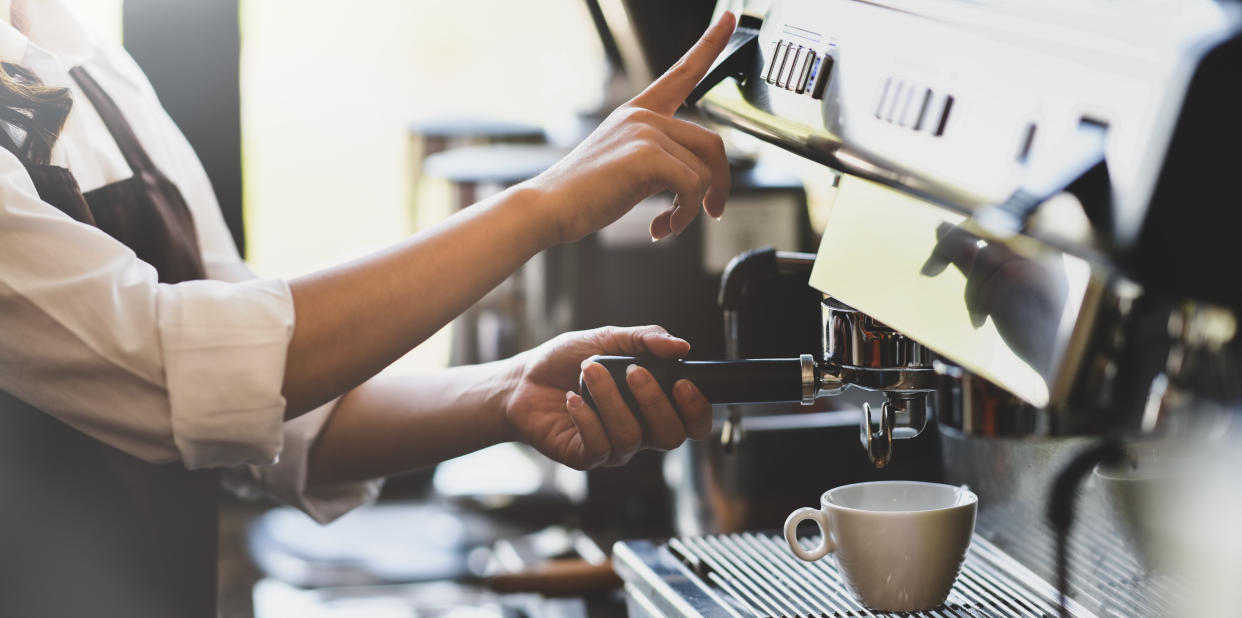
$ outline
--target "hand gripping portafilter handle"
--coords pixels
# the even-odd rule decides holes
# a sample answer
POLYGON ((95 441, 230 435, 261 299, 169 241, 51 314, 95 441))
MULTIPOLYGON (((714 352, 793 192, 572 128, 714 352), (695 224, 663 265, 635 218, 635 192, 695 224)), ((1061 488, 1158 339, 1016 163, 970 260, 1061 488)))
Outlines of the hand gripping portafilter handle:
MULTIPOLYGON (((808 354, 800 358, 696 361, 673 360, 653 357, 593 356, 590 360, 604 366, 609 372, 627 404, 637 412, 638 406, 625 378, 628 365, 637 365, 650 371, 670 400, 674 384, 681 379, 691 380, 711 404, 741 403, 806 402, 814 398, 814 361, 808 354)), ((583 379, 580 377, 579 393, 593 409, 598 409, 583 379)))

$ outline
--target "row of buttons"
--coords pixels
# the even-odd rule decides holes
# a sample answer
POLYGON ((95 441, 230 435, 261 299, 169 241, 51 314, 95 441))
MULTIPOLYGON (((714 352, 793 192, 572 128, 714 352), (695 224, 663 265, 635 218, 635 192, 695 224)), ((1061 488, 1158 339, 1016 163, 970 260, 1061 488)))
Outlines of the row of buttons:
POLYGON ((765 81, 778 87, 800 94, 809 92, 814 99, 822 99, 833 65, 833 58, 828 55, 821 55, 804 46, 782 40, 778 44, 764 75, 765 81))
POLYGON ((944 134, 954 102, 952 95, 938 93, 930 88, 913 84, 891 75, 883 85, 874 114, 876 118, 895 125, 917 131, 927 131, 938 137, 944 134))

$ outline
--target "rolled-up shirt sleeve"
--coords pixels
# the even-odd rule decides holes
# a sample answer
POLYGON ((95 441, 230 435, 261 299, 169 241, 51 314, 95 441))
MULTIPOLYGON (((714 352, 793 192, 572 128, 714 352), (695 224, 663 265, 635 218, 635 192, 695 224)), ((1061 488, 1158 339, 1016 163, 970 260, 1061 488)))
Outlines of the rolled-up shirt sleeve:
POLYGON ((236 493, 245 497, 265 496, 298 508, 320 523, 328 523, 360 505, 372 503, 378 498, 382 485, 382 480, 321 485, 311 485, 308 481, 308 463, 311 449, 338 402, 334 401, 285 423, 284 446, 278 462, 271 465, 250 465, 234 469, 224 477, 226 485, 236 493))
POLYGON ((95 228, 73 220, 40 199, 18 160, 5 150, 0 155, 0 328, 0 388, 100 441, 151 462, 183 461, 189 469, 274 462, 282 447, 284 402, 281 392, 287 347, 295 323, 290 289, 282 280, 257 280, 235 283, 212 281, 159 284, 154 268, 138 259, 130 249, 95 228))
POLYGON ((157 303, 158 325, 174 442, 186 467, 192 468, 274 461, 281 449, 285 402, 281 393, 287 349, 295 318, 289 288, 282 279, 262 279, 236 283, 206 280, 159 286, 157 303))

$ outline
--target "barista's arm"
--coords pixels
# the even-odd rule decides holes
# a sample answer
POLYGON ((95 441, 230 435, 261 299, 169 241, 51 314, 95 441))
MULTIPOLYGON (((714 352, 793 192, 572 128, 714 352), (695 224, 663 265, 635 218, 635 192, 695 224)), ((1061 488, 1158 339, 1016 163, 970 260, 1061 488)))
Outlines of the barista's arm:
POLYGON ((673 68, 632 101, 615 111, 599 128, 563 160, 534 179, 469 208, 428 231, 378 254, 290 281, 297 321, 289 347, 282 391, 287 401, 286 418, 293 418, 356 387, 420 343, 475 302, 536 253, 559 242, 573 241, 616 220, 641 200, 660 191, 673 190, 680 205, 656 217, 651 228, 653 239, 683 230, 696 215, 700 204, 713 216, 720 216, 729 187, 728 167, 720 138, 710 131, 671 116, 726 45, 734 26, 733 16, 727 13, 673 68))
POLYGON ((626 463, 642 446, 670 450, 689 438, 702 439, 711 429, 711 406, 695 388, 685 381, 674 386, 673 405, 646 370, 636 368, 626 379, 641 408, 631 412, 621 399, 608 373, 596 364, 585 375, 599 406, 598 414, 573 393, 582 361, 593 354, 646 354, 674 358, 687 354, 690 345, 655 327, 607 328, 564 334, 541 346, 507 360, 419 374, 384 373, 353 390, 339 402, 314 444, 308 467, 308 484, 329 484, 377 478, 429 465, 503 441, 522 440, 553 459, 579 469, 626 463))
POLYGON ((511 440, 511 431, 503 421, 503 385, 513 380, 514 366, 507 360, 492 363, 459 367, 424 373, 385 372, 354 389, 339 401, 314 442, 307 469, 307 484, 311 486, 373 479, 423 467, 495 444, 511 440))

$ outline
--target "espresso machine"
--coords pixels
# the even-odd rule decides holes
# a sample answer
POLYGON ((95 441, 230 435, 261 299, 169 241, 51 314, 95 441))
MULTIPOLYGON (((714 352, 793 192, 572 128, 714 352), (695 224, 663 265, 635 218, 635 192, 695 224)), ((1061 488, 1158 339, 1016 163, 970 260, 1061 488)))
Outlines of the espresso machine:
MULTIPOLYGON (((891 467, 917 451, 945 482, 967 485, 981 497, 975 540, 949 602, 925 616, 1057 616, 1218 615, 1242 611, 1187 580, 1185 565, 1205 560, 1235 574, 1224 547, 1240 547, 1237 521, 1197 540, 1176 531, 1206 512, 1241 513, 1242 490, 1231 486, 1225 462, 1237 461, 1239 383, 1237 320, 1242 294, 1233 246, 1242 218, 1232 179, 1242 167, 1242 91, 1234 83, 1242 62, 1242 5, 1214 0, 721 0, 715 10, 736 12, 740 23, 726 51, 687 102, 720 126, 738 129, 822 165, 839 180, 818 254, 767 254, 780 271, 805 275, 822 320, 802 351, 779 358, 745 358, 733 348, 724 360, 672 362, 601 357, 616 376, 638 361, 666 385, 691 378, 713 403, 728 405, 723 440, 734 444, 752 404, 815 401, 852 390, 873 394, 855 415, 859 448, 833 455, 891 467), (925 439, 939 441, 937 450, 906 448, 925 439), (1178 499, 1172 486, 1200 488, 1178 499), (1193 470, 1226 468, 1218 476, 1193 470)), ((830 562, 800 563, 768 532, 720 529, 664 540, 620 541, 613 550, 632 616, 871 616, 852 599, 830 562)), ((725 311, 726 332, 738 329, 737 317, 725 311)), ((743 273, 751 256, 742 256, 729 271, 743 273)))

